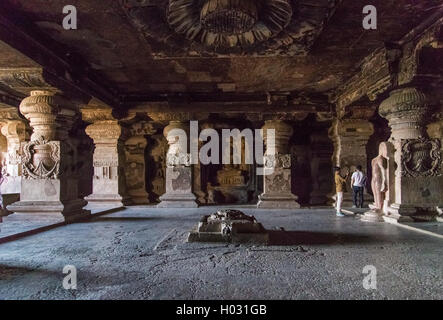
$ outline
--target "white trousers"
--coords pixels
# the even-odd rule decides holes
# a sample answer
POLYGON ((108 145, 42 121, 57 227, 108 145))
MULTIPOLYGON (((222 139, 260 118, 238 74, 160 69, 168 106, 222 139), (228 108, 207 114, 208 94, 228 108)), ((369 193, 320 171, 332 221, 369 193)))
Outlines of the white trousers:
POLYGON ((336 203, 336 208, 337 212, 341 212, 342 205, 343 201, 343 192, 337 192, 336 203))

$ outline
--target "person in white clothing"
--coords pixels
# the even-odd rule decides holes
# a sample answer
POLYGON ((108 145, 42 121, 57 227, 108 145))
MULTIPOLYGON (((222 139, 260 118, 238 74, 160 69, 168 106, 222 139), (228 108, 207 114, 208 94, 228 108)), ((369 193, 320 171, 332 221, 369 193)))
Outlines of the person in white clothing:
POLYGON ((366 182, 367 178, 366 176, 362 171, 362 166, 358 165, 356 170, 352 175, 351 180, 351 184, 353 192, 353 208, 363 208, 364 200, 364 189, 366 182))

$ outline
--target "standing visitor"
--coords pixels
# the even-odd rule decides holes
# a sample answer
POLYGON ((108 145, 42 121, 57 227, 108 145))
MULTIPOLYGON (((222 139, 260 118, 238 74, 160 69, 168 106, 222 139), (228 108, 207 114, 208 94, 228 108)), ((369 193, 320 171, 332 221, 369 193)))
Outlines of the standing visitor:
POLYGON ((347 175, 344 179, 340 174, 340 167, 335 167, 334 169, 335 173, 335 177, 336 191, 336 215, 340 217, 346 216, 341 212, 341 210, 343 199, 343 193, 346 182, 347 175))
POLYGON ((362 171, 362 166, 358 165, 356 170, 352 175, 351 180, 351 184, 353 192, 353 208, 363 208, 364 199, 363 196, 365 184, 367 179, 365 174, 362 171))

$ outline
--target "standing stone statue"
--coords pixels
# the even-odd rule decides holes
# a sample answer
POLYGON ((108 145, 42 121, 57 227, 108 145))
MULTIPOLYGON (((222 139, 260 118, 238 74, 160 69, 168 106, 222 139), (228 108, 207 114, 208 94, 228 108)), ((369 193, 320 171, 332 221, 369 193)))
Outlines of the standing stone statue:
POLYGON ((377 157, 372 160, 372 176, 371 185, 374 196, 375 203, 370 206, 371 210, 365 213, 361 220, 365 221, 374 222, 383 221, 383 208, 386 192, 388 191, 387 178, 388 163, 387 154, 387 148, 386 143, 381 143, 379 146, 379 153, 377 157))

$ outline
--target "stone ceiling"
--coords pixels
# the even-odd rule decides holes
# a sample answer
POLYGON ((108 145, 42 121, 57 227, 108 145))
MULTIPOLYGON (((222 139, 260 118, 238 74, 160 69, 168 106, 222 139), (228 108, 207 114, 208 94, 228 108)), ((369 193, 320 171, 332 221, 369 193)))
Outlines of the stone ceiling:
MULTIPOLYGON (((61 10, 67 3, 61 0, 1 0, 12 13, 8 16, 15 22, 33 28, 35 41, 49 48, 61 57, 76 61, 94 75, 94 79, 115 96, 141 101, 154 100, 169 94, 205 94, 213 96, 275 93, 301 95, 327 98, 332 92, 355 72, 357 64, 366 56, 385 43, 398 40, 432 12, 432 7, 442 2, 431 0, 375 0, 370 3, 377 7, 379 16, 378 31, 365 31, 361 26, 363 17, 362 8, 369 3, 365 0, 262 0, 258 1, 215 0, 205 6, 206 0, 124 0, 106 1, 72 0, 68 3, 76 7, 79 15, 78 30, 66 31, 60 26, 64 16, 61 10), (226 32, 234 30, 236 37, 226 37, 226 32), (220 14, 229 6, 229 14, 220 14), (200 25, 199 18, 205 26, 200 25)), ((26 48, 13 39, 4 40, 0 34, 0 68, 22 68, 40 65, 25 56, 32 56, 35 52, 26 52, 26 48), (20 55, 13 47, 24 53, 20 55)))

